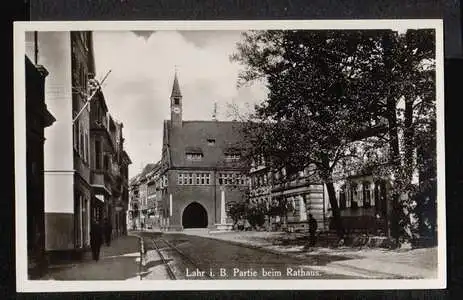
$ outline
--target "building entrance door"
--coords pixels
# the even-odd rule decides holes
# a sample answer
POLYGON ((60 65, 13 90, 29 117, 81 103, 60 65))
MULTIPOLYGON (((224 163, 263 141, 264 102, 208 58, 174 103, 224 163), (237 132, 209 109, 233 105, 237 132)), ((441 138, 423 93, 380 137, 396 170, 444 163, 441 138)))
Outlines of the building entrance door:
POLYGON ((208 225, 207 211, 206 210, 202 205, 196 202, 192 202, 194 203, 189 204, 184 210, 182 217, 182 224, 183 228, 206 228, 208 225))

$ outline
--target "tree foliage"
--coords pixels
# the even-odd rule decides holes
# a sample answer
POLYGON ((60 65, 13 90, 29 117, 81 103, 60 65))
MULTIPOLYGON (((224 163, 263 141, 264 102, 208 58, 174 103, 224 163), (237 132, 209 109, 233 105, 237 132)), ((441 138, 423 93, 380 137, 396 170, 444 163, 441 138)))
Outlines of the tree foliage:
POLYGON ((233 225, 235 225, 238 221, 246 216, 247 204, 247 202, 241 201, 235 201, 228 203, 228 213, 229 217, 233 220, 233 225))
POLYGON ((334 220, 339 234, 343 234, 333 182, 333 171, 352 162, 359 165, 377 164, 378 156, 388 155, 387 163, 378 168, 382 175, 391 176, 393 183, 392 196, 392 208, 395 219, 391 221, 395 236, 410 234, 411 216, 414 210, 417 191, 423 188, 412 182, 414 173, 419 169, 423 175, 420 182, 428 182, 432 191, 435 153, 422 145, 435 143, 435 101, 434 32, 430 30, 409 30, 403 35, 389 30, 321 31, 288 30, 284 31, 253 31, 244 33, 242 41, 237 44, 237 52, 230 58, 245 66, 239 78, 240 85, 263 79, 269 90, 268 98, 261 104, 256 106, 255 114, 249 120, 245 133, 251 147, 247 156, 252 157, 264 153, 271 168, 278 170, 285 167, 288 177, 310 165, 315 165, 319 176, 326 185, 334 220), (360 140, 366 149, 360 156, 352 146, 354 142, 360 140), (375 149, 387 149, 378 154, 375 149))

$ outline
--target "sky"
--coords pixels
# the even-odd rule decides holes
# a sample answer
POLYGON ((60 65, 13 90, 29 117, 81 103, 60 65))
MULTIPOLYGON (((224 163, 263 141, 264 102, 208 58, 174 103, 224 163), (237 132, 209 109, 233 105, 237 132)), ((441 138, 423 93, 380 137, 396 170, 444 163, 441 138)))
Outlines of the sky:
POLYGON ((254 104, 263 101, 268 93, 264 84, 257 82, 248 86, 237 88, 238 73, 244 67, 229 60, 229 55, 235 51, 236 43, 242 38, 239 31, 197 31, 113 32, 93 31, 96 72, 97 78, 101 80, 110 69, 111 71, 103 85, 103 90, 110 114, 117 120, 124 123, 123 133, 125 138, 125 148, 133 163, 129 167, 129 178, 135 176, 148 163, 157 162, 161 157, 163 120, 170 119, 170 97, 174 76, 176 69, 183 98, 183 120, 211 120, 215 103, 217 103, 217 116, 219 120, 231 120, 229 104, 236 105, 245 111, 254 104))

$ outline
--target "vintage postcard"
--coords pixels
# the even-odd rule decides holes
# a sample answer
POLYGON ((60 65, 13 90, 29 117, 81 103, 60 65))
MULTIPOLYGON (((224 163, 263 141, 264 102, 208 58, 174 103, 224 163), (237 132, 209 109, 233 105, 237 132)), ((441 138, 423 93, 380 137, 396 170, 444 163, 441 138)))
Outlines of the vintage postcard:
POLYGON ((323 21, 197 21, 18 22, 14 24, 16 235, 17 290, 23 292, 171 290, 250 290, 293 289, 310 290, 365 289, 433 289, 446 288, 445 191, 443 61, 443 20, 329 20, 323 21))

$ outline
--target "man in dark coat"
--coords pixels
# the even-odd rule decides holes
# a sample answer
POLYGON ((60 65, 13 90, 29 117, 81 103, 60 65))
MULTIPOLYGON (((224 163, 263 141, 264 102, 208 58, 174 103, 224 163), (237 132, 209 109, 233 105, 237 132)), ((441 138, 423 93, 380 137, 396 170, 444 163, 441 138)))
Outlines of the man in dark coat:
POLYGON ((105 218, 104 227, 104 231, 105 241, 107 246, 110 246, 111 240, 112 229, 112 225, 108 218, 105 218))
POLYGON ((312 214, 309 214, 309 233, 310 237, 309 242, 310 247, 311 247, 315 246, 316 240, 316 233, 318 226, 317 222, 315 218, 313 218, 312 214))
POLYGON ((98 221, 93 220, 92 222, 90 234, 90 243, 92 251, 92 256, 95 261, 98 261, 99 259, 100 250, 102 242, 102 231, 101 226, 98 221))

